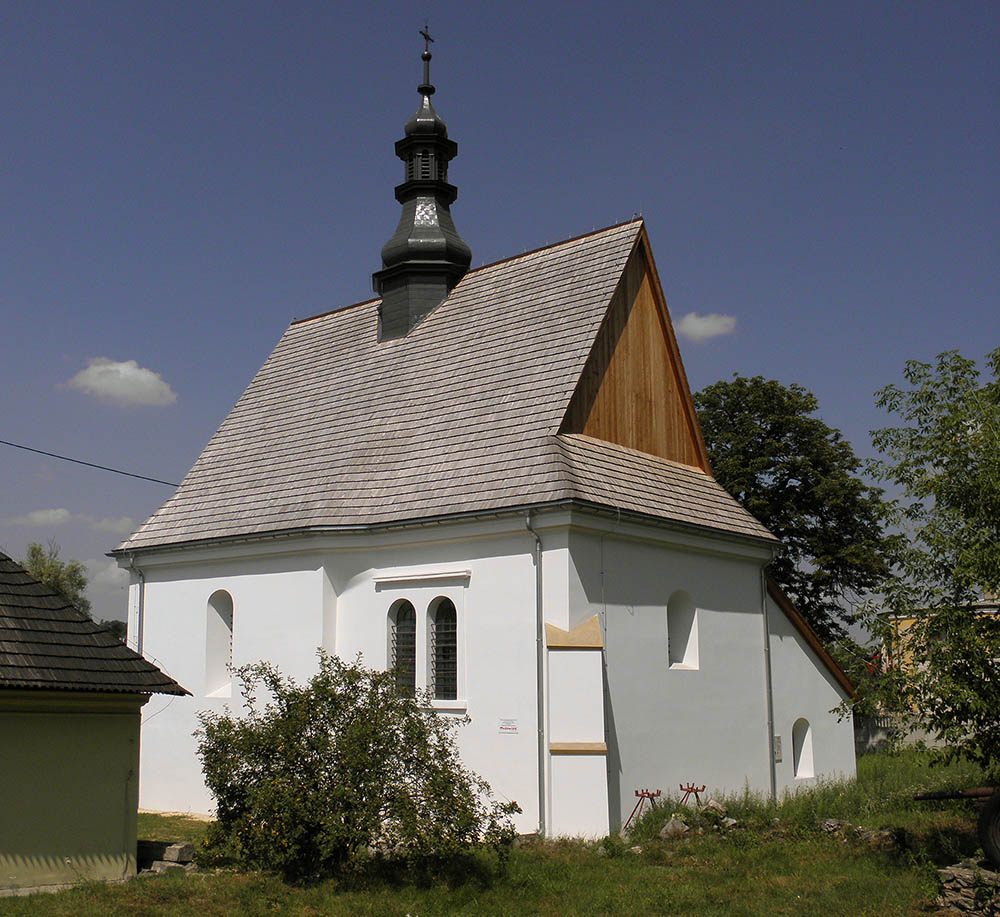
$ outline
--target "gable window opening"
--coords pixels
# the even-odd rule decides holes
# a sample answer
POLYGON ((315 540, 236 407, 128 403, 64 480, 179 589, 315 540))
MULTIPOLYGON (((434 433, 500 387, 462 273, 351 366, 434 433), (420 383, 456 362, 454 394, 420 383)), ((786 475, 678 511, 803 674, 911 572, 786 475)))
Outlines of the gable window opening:
POLYGON ((458 695, 457 612, 454 604, 449 598, 442 598, 435 605, 431 621, 431 644, 430 649, 432 694, 435 700, 456 700, 458 695))
POLYGON ((668 662, 670 668, 694 670, 699 669, 699 651, 697 610, 691 595, 685 591, 679 589, 670 596, 667 606, 667 628, 668 662))
POLYGON ((232 685, 233 641, 233 624, 234 608, 232 596, 225 590, 218 590, 209 597, 206 611, 205 696, 210 697, 230 697, 232 685))
POLYGON ((403 696, 414 697, 416 692, 416 610, 411 602, 404 600, 394 605, 390 613, 391 645, 391 667, 395 675, 396 692, 403 696))

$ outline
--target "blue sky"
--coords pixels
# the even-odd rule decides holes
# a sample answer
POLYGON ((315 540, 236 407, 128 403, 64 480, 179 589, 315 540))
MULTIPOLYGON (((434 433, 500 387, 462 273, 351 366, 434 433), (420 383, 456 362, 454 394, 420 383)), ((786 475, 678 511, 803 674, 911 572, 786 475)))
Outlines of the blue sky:
MULTIPOLYGON (((179 481, 291 320, 371 297, 370 276, 399 216, 392 190, 402 172, 391 148, 416 105, 422 18, 431 19, 437 106, 460 150, 449 174, 461 193, 451 211, 477 266, 643 213, 675 325, 728 332, 680 342, 693 389, 740 372, 800 383, 818 395, 823 419, 842 430, 862 456, 871 454, 868 431, 884 423, 871 394, 901 376, 902 363, 955 347, 977 360, 1000 342, 998 298, 1000 7, 989 2, 538 3, 54 3, 0 6, 0 152, 0 211, 6 224, 0 254, 2 336, 0 438, 172 481, 179 481), (123 403, 115 380, 124 376, 135 403, 123 403), (681 323, 689 313, 722 318, 681 323)), ((167 497, 168 489, 0 447, 0 547, 20 558, 28 541, 56 538, 66 555, 88 562, 97 617, 124 616, 124 591, 102 555, 167 497)))

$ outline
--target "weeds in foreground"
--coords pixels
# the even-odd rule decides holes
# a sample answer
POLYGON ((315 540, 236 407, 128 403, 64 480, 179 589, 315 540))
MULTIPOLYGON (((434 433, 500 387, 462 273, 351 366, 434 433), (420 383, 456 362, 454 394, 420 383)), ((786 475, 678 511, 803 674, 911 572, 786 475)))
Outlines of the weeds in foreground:
MULTIPOLYGON (((472 863, 456 863, 453 873, 425 884, 390 869, 299 887, 262 873, 228 871, 204 875, 162 875, 113 886, 91 883, 64 893, 0 900, 0 914, 16 917, 174 915, 205 917, 278 913, 348 915, 423 914, 490 915, 705 915, 816 915, 820 917, 906 917, 925 912, 939 890, 934 863, 952 863, 976 850, 974 823, 961 802, 914 803, 913 792, 976 784, 982 778, 973 768, 930 768, 927 754, 906 749, 901 754, 877 754, 860 758, 858 781, 821 784, 810 793, 795 793, 774 806, 748 792, 725 800, 729 815, 739 821, 738 827, 665 841, 657 837, 660 824, 680 807, 673 799, 643 820, 626 842, 616 835, 603 845, 570 840, 523 842, 513 850, 506 878, 491 876, 472 863), (909 847, 902 852, 876 849, 823 831, 818 825, 828 817, 877 829, 904 829, 909 847)), ((197 842, 208 826, 186 819, 145 815, 140 820, 140 838, 197 842)))
MULTIPOLYGON (((727 816, 739 823, 732 832, 734 844, 777 834, 800 836, 816 832, 824 821, 831 819, 876 830, 886 828, 897 833, 897 848, 919 862, 946 864, 975 853, 972 804, 968 801, 914 801, 913 794, 926 791, 955 789, 974 785, 986 779, 978 766, 964 762, 932 767, 932 754, 917 746, 869 755, 859 758, 857 779, 819 780, 793 793, 787 792, 776 802, 746 788, 743 793, 716 798, 725 806, 727 816)), ((680 804, 679 799, 670 797, 644 816, 629 834, 634 842, 654 839, 673 813, 679 813, 693 829, 711 830, 717 821, 710 815, 680 804)))

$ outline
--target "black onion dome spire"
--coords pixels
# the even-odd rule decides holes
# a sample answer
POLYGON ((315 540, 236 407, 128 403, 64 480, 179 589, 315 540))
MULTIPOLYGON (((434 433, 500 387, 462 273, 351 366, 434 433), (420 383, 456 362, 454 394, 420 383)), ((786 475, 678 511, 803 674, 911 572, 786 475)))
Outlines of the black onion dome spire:
POLYGON ((472 253, 453 225, 449 207, 457 197, 457 189, 447 181, 447 163, 457 155, 457 144, 448 138, 446 125, 435 110, 431 100, 436 88, 430 83, 431 38, 426 29, 420 33, 425 40, 423 82, 417 87, 422 99, 418 110, 405 126, 404 137, 395 144, 396 155, 405 163, 405 181, 394 189, 396 198, 402 205, 402 213, 395 233, 382 249, 382 269, 373 275, 373 286, 383 299, 380 309, 380 340, 403 337, 444 299, 469 268, 472 253))

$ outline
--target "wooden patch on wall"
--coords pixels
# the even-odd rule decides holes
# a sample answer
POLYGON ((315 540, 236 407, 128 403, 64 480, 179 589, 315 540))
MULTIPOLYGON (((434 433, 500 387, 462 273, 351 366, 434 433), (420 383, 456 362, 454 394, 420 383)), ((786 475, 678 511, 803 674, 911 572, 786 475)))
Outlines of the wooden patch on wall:
POLYGON ((579 433, 699 468, 710 473, 709 462, 662 291, 643 231, 621 278, 562 423, 560 433, 579 433))

